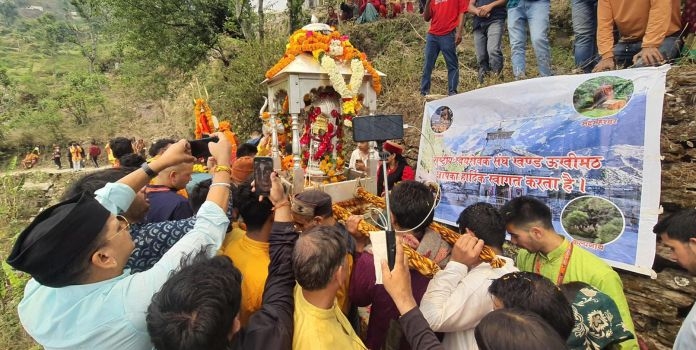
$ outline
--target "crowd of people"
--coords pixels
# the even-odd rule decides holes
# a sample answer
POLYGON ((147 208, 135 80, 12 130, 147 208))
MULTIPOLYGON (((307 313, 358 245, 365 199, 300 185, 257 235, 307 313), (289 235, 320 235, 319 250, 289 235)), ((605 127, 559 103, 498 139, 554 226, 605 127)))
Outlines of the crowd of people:
MULTIPOLYGON (((132 166, 139 165, 138 161, 147 158, 144 139, 138 139, 114 138, 107 143, 103 149, 106 152, 108 164, 112 166, 117 166, 122 161, 121 158, 126 155, 124 161, 132 166)), ((77 171, 83 170, 89 165, 99 169, 102 152, 102 149, 94 139, 89 142, 83 143, 72 141, 67 144, 65 156, 68 162, 68 168, 77 171)), ((38 145, 23 158, 22 163, 25 169, 29 169, 36 165, 40 160, 40 151, 38 145)), ((57 170, 63 169, 63 155, 60 144, 53 144, 50 156, 57 170)))
MULTIPOLYGON (((187 140, 162 139, 150 145, 148 162, 129 138, 117 137, 108 143, 117 160, 114 167, 92 172, 75 181, 57 204, 41 212, 18 237, 6 262, 31 276, 17 311, 25 330, 46 349, 90 348, 109 349, 484 349, 639 349, 639 343, 619 275, 607 264, 553 229, 551 208, 537 198, 525 196, 512 199, 499 209, 488 203, 477 203, 463 209, 456 224, 460 237, 452 246, 430 227, 436 200, 430 187, 411 178, 388 179, 391 217, 397 237, 395 265, 391 270, 385 261, 376 261, 376 247, 359 231, 364 215, 354 215, 341 223, 334 218, 332 197, 317 188, 291 196, 276 172, 271 174, 271 193, 262 197, 255 188, 253 162, 258 148, 251 144, 240 144, 235 153, 227 137, 209 144, 208 173, 203 178, 192 178, 193 163, 206 160, 192 157, 187 140), (441 269, 431 279, 409 267, 405 246, 438 264, 441 269), (502 267, 480 260, 484 244, 504 260, 502 267), (520 251, 514 259, 502 255, 506 232, 520 251)), ((690 209, 662 219, 654 229, 682 266, 696 275, 696 211, 690 209)), ((696 317, 692 310, 679 333, 674 349, 686 349, 696 344, 696 317)), ((359 171, 376 158, 369 144, 359 144, 352 165, 359 171)), ((397 159, 404 147, 391 141, 384 144, 390 169, 406 174, 397 159)))
MULTIPOLYGON (((544 0, 420 0, 417 4, 413 1, 389 0, 346 0, 339 5, 340 14, 329 5, 326 23, 337 27, 340 21, 371 22, 383 18, 393 18, 403 11, 413 12, 417 9, 430 24, 424 50, 424 63, 420 89, 422 95, 430 94, 431 75, 437 58, 441 52, 447 67, 447 95, 456 95, 459 79, 459 66, 456 47, 461 43, 466 13, 472 18, 473 40, 478 68, 478 81, 482 84, 487 76, 501 76, 504 60, 502 48, 503 37, 506 28, 509 36, 513 77, 517 80, 527 78, 526 58, 527 32, 530 38, 540 76, 553 76, 551 48, 549 36, 551 1, 544 0)), ((653 66, 672 62, 680 56, 684 38, 687 33, 696 33, 696 0, 685 0, 682 11, 682 0, 649 1, 645 0, 570 0, 572 18, 574 59, 576 67, 575 72, 586 73, 633 67, 653 66)))

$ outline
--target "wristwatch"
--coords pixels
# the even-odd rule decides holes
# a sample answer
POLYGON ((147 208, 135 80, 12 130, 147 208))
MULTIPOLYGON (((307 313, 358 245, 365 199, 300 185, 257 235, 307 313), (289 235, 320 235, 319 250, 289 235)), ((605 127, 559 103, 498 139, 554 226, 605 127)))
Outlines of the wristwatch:
POLYGON ((151 178, 153 178, 157 176, 159 174, 153 170, 149 165, 147 162, 146 162, 141 165, 141 169, 151 178))

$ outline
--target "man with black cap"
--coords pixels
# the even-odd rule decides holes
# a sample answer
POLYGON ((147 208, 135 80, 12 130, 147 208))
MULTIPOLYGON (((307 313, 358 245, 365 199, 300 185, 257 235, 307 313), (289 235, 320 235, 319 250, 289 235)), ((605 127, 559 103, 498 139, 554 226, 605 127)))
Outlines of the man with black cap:
POLYGON ((183 256, 200 250, 202 246, 220 247, 229 222, 225 213, 229 196, 229 160, 230 146, 223 136, 219 142, 209 144, 210 151, 218 162, 206 203, 201 206, 194 229, 166 253, 159 262, 146 272, 132 274, 124 267, 134 247, 131 236, 127 234, 129 223, 121 216, 116 215, 129 207, 138 190, 144 187, 157 172, 180 163, 193 161, 188 143, 182 140, 172 145, 160 158, 96 192, 96 199, 84 193, 46 209, 20 234, 7 261, 12 266, 33 276, 25 288, 24 297, 18 308, 20 319, 27 332, 46 349, 151 349, 152 345, 146 329, 145 314, 151 298, 178 266, 183 256))
POLYGON ((332 198, 326 193, 319 190, 307 190, 296 195, 292 201, 292 215, 298 230, 305 232, 311 228, 317 226, 327 226, 336 227, 345 239, 347 251, 346 254, 346 261, 347 265, 344 283, 337 292, 337 302, 342 311, 354 322, 357 315, 357 309, 352 316, 350 301, 347 296, 353 263, 353 255, 355 251, 355 241, 351 235, 345 230, 344 226, 337 222, 333 216, 332 203, 332 198))

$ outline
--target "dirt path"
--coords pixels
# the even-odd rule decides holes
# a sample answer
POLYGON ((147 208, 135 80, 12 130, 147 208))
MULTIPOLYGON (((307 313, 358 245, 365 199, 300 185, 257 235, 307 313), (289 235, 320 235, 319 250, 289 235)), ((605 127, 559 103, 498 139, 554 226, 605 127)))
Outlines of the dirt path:
MULTIPOLYGON (((5 175, 13 175, 30 173, 37 172, 41 172, 53 175, 58 174, 70 173, 75 172, 74 170, 66 167, 61 168, 63 169, 58 169, 54 166, 48 167, 43 167, 39 165, 30 169, 16 169, 11 171, 7 171, 0 173, 0 174, 5 175)), ((112 166, 104 165, 98 168, 92 167, 86 167, 78 171, 82 173, 87 173, 92 172, 96 170, 101 170, 110 168, 112 166)))

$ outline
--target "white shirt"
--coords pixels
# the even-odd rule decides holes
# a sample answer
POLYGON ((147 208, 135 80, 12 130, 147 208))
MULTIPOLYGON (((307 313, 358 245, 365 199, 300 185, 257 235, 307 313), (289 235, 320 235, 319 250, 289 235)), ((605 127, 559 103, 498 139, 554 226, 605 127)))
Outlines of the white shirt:
POLYGON ((696 306, 693 306, 680 328, 674 343, 673 350, 682 350, 693 349, 693 347, 696 343, 696 306))
POLYGON ((356 162, 359 158, 363 163, 366 167, 368 163, 368 159, 379 159, 379 156, 376 150, 372 148, 370 148, 367 154, 362 153, 357 147, 352 153, 349 163, 349 168, 356 170, 356 162))
POLYGON ((446 333, 442 344, 445 349, 458 349, 463 350, 478 349, 474 334, 475 328, 483 317, 494 309, 493 301, 488 291, 492 281, 508 273, 518 271, 512 259, 500 256, 507 262, 503 267, 495 269, 487 263, 482 263, 469 271, 465 265, 452 261, 448 262, 445 268, 436 274, 430 282, 420 304, 420 309, 433 331, 446 333))

